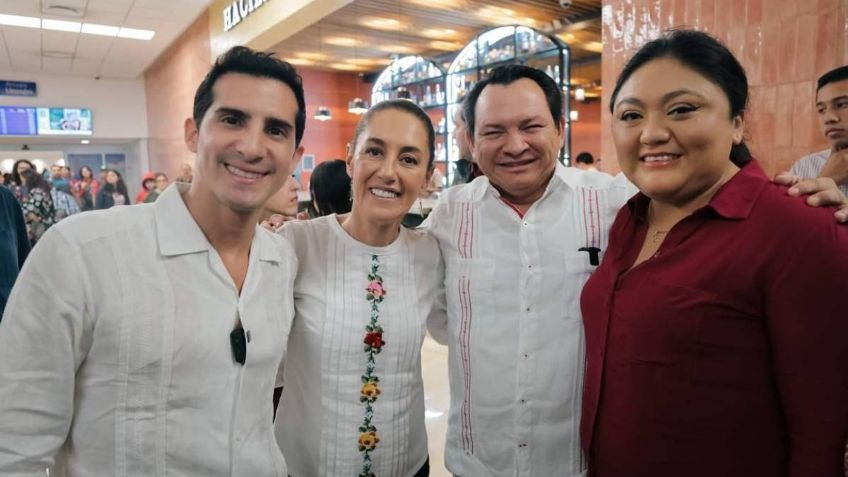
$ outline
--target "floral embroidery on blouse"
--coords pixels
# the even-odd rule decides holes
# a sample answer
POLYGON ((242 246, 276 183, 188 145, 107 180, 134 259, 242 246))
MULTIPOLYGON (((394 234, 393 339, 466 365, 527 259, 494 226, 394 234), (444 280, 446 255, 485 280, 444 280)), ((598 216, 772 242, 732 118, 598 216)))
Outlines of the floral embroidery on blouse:
POLYGON ((358 447, 363 459, 362 469, 358 477, 373 477, 371 452, 376 448, 380 440, 376 427, 372 424, 373 414, 373 404, 380 396, 379 378, 375 373, 376 362, 375 358, 385 344, 383 337, 383 330, 379 323, 379 305, 383 300, 386 294, 382 278, 379 274, 380 265, 378 256, 372 254, 370 270, 368 277, 369 283, 366 289, 366 299, 371 305, 369 322, 366 326, 363 349, 367 356, 366 371, 361 377, 360 401, 365 407, 364 419, 359 429, 358 447))

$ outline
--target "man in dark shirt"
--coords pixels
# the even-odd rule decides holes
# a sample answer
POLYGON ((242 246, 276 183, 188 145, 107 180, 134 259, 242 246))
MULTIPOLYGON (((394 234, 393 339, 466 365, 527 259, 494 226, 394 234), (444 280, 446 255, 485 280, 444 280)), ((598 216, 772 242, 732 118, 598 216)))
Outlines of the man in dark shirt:
POLYGON ((20 205, 12 193, 4 187, 0 187, 0 320, 9 295, 17 277, 19 271, 30 250, 30 246, 23 215, 20 205))

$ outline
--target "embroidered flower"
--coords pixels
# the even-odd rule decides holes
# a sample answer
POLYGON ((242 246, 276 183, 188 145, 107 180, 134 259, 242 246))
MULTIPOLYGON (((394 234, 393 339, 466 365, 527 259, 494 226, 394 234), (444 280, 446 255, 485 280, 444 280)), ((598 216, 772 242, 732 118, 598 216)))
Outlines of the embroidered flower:
POLYGON ((379 306, 386 294, 382 278, 379 274, 380 265, 378 256, 372 254, 370 270, 367 277, 368 281, 366 299, 370 304, 370 319, 365 329, 364 345, 363 349, 366 354, 366 367, 365 372, 362 376, 362 385, 360 391, 360 402, 364 404, 364 415, 362 423, 359 428, 358 448, 362 455, 362 466, 358 477, 376 477, 372 471, 372 460, 371 453, 376 447, 380 440, 376 428, 373 423, 374 409, 373 405, 380 396, 379 378, 376 374, 376 357, 386 343, 383 338, 383 330, 379 323, 380 311, 379 306))
POLYGON ((358 440, 359 446, 359 450, 362 451, 371 450, 375 449, 380 440, 375 430, 370 432, 365 432, 361 433, 358 440))
POLYGON ((370 381, 363 384, 360 391, 360 400, 374 402, 381 393, 378 382, 374 381, 370 381))
POLYGON ((385 296, 387 290, 383 289, 382 281, 373 280, 366 288, 366 291, 375 299, 379 301, 385 296))
POLYGON ((365 337, 363 341, 366 346, 366 351, 370 351, 371 348, 378 353, 386 342, 383 339, 382 331, 374 332, 368 332, 365 337))

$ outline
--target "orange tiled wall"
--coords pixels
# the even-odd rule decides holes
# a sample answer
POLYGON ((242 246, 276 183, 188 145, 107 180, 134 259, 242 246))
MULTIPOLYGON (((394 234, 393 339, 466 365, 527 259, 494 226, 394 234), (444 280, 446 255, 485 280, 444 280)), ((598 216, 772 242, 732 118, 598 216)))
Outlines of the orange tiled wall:
POLYGON ((194 165, 194 155, 186 148, 183 138, 184 120, 192 115, 193 100, 196 89, 211 66, 208 13, 203 13, 144 73, 149 136, 148 149, 151 169, 164 172, 174 179, 179 173, 180 166, 184 161, 194 165))
MULTIPOLYGON (((305 99, 307 107, 307 119, 304 136, 302 142, 305 154, 315 154, 315 164, 331 159, 345 159, 346 143, 351 140, 357 123, 360 117, 347 111, 349 101, 358 96, 370 103, 371 84, 363 83, 356 74, 331 72, 298 68, 305 86, 305 99), (328 107, 332 114, 332 120, 324 122, 313 119, 316 109, 322 105, 328 107)), ((300 182, 303 187, 308 187, 310 172, 304 171, 300 182)))
POLYGON ((582 152, 590 152, 596 159, 601 156, 601 102, 596 100, 589 102, 583 103, 572 100, 571 105, 572 110, 576 109, 579 112, 578 121, 572 121, 571 142, 572 140, 571 151, 572 158, 582 152))
POLYGON ((815 79, 827 70, 848 63, 848 0, 605 0, 603 4, 603 53, 602 154, 604 171, 619 171, 610 131, 609 100, 616 78, 627 58, 643 43, 667 28, 685 26, 707 31, 722 40, 734 53, 746 69, 751 89, 748 121, 748 140, 753 152, 768 173, 788 169, 800 156, 826 147, 826 142, 818 130, 814 105, 815 79))

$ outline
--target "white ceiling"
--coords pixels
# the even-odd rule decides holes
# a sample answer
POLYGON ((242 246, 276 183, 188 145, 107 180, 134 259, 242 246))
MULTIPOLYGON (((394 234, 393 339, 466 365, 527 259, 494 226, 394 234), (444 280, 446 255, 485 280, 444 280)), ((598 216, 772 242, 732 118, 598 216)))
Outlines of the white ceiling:
POLYGON ((0 0, 0 13, 65 20, 156 31, 155 36, 149 41, 11 26, 0 26, 0 71, 66 74, 91 77, 136 78, 208 7, 212 0, 0 0))

